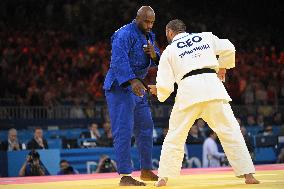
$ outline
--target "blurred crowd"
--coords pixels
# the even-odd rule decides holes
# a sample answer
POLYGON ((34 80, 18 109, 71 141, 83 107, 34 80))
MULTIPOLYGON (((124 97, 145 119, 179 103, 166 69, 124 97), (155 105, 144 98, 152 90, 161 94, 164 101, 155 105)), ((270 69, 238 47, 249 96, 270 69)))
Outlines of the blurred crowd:
POLYGON ((106 70, 107 70, 109 53, 107 43, 99 42, 93 45, 81 46, 79 47, 77 42, 72 34, 64 31, 44 30, 29 31, 5 30, 0 31, 1 50, 1 56, 0 60, 1 64, 1 98, 15 98, 15 105, 53 106, 71 101, 75 104, 82 102, 86 103, 95 99, 103 97, 102 88, 102 84, 106 70))
MULTIPOLYGON (((0 106, 10 105, 27 106, 43 106, 50 107, 60 105, 74 105, 71 112, 74 118, 92 117, 96 101, 104 100, 104 93, 102 87, 105 75, 109 66, 110 56, 110 38, 113 32, 124 24, 135 18, 137 8, 144 4, 144 1, 138 2, 127 0, 119 1, 113 0, 106 2, 102 0, 93 1, 63 0, 2 0, 1 5, 0 18, 0 106), (81 105, 87 107, 85 112, 81 105)), ((283 115, 280 106, 284 104, 284 43, 281 29, 283 24, 273 18, 281 15, 280 7, 281 1, 266 2, 261 0, 257 5, 244 1, 225 1, 221 0, 222 6, 203 0, 199 2, 184 2, 179 4, 172 0, 166 1, 146 1, 156 10, 156 22, 153 29, 156 34, 159 47, 163 51, 167 44, 164 31, 164 27, 168 21, 174 18, 181 18, 186 22, 189 32, 196 32, 211 31, 218 36, 230 39, 236 47, 236 68, 228 71, 225 84, 228 91, 233 100, 232 104, 240 106, 244 105, 241 111, 234 110, 246 125, 261 125, 260 122, 276 125, 283 124, 283 115), (187 5, 189 10, 185 13, 179 10, 187 5), (261 14, 264 9, 268 13, 273 12, 273 16, 261 14), (231 7, 231 11, 225 11, 227 7, 231 7), (238 13, 241 8, 242 14, 238 13), (264 22, 268 23, 263 27, 264 22)), ((150 70, 145 83, 155 83, 156 68, 150 70)))
MULTIPOLYGON (((114 31, 122 25, 134 19, 138 7, 145 2, 134 2, 129 0, 117 1, 113 0, 106 3, 102 0, 94 1, 61 0, 57 1, 53 0, 43 1, 44 0, 12 1, 1 1, 0 22, 0 99, 10 99, 9 103, 1 101, 1 105, 14 105, 51 106, 65 104, 92 104, 95 100, 104 99, 102 87, 103 80, 109 65, 110 53, 110 37, 114 31)), ((265 16, 266 20, 273 19, 264 27, 256 17, 262 18, 261 9, 265 2, 259 2, 259 8, 251 4, 242 5, 238 2, 222 2, 229 6, 238 6, 228 13, 224 11, 226 6, 217 6, 211 7, 212 2, 203 1, 198 3, 190 2, 185 2, 178 4, 171 0, 167 0, 162 6, 160 1, 147 1, 153 8, 157 10, 156 21, 154 28, 159 46, 163 50, 167 45, 164 33, 164 26, 170 19, 179 18, 185 20, 189 32, 211 31, 217 35, 228 38, 235 44, 237 51, 237 68, 229 72, 226 83, 227 88, 235 104, 273 104, 278 104, 280 98, 284 98, 284 52, 281 34, 280 23, 276 23, 273 17, 265 16), (187 5, 191 5, 189 11, 185 14, 178 10, 187 5), (236 16, 242 6, 246 7, 241 15, 236 16), (250 8, 255 8, 254 13, 250 13, 250 8), (171 9, 167 11, 169 7, 176 7, 171 9), (279 28, 274 27, 276 24, 279 28)), ((282 14, 275 6, 276 1, 267 5, 267 11, 277 10, 273 14, 282 14)), ((156 70, 152 69, 146 81, 154 83, 156 70)))

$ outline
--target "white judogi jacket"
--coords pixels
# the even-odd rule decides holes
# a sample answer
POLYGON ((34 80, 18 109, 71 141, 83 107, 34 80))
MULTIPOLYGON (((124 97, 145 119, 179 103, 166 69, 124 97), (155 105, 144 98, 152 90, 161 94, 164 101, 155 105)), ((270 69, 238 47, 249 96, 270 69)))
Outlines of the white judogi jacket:
POLYGON ((222 157, 225 157, 225 154, 223 153, 218 152, 218 148, 216 142, 210 137, 209 137, 204 141, 203 146, 202 161, 203 167, 219 167, 221 166, 220 161, 222 157))
POLYGON ((210 32, 196 33, 191 34, 184 32, 175 36, 172 42, 164 51, 161 56, 158 68, 156 82, 158 100, 162 102, 166 100, 174 90, 174 83, 178 83, 178 89, 175 101, 178 105, 180 110, 186 108, 196 103, 218 99, 229 101, 231 100, 224 86, 215 73, 204 73, 209 77, 204 77, 204 74, 201 74, 188 77, 182 80, 183 76, 190 71, 203 68, 211 68, 217 70, 220 68, 224 68, 229 69, 235 67, 235 49, 233 44, 227 39, 220 39, 210 32), (208 79, 211 82, 203 82, 208 79), (211 83, 209 85, 205 83, 211 83), (216 57, 218 55, 218 60, 216 57))

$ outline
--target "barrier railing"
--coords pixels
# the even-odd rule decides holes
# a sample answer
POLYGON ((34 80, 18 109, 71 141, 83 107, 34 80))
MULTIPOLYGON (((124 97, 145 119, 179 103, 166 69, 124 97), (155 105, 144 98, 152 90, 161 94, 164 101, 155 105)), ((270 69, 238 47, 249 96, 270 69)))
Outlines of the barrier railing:
MULTIPOLYGON (((93 107, 81 106, 56 106, 52 107, 38 106, 0 106, 0 120, 19 119, 27 120, 32 119, 69 119, 96 118, 100 118, 107 113, 106 107, 104 103, 100 103, 93 107)), ((172 105, 171 103, 163 103, 153 102, 151 106, 154 119, 168 119, 171 111, 172 105)), ((241 105, 232 106, 234 112, 236 116, 243 116, 251 114, 255 115, 258 113, 260 106, 254 105, 247 106, 241 105)), ((277 112, 284 112, 284 106, 267 106, 266 109, 272 109, 272 113, 277 112)))
POLYGON ((74 119, 91 118, 95 118, 102 115, 101 114, 105 111, 103 111, 104 107, 103 105, 99 105, 91 108, 82 106, 56 106, 52 107, 36 106, 5 106, 0 107, 0 120, 15 119, 74 119))

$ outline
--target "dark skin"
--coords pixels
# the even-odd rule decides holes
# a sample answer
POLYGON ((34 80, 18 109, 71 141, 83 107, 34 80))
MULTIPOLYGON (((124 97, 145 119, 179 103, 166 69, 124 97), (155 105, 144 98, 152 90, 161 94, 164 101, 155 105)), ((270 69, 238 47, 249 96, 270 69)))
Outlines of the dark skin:
MULTIPOLYGON (((152 8, 148 6, 143 6, 137 11, 136 22, 136 23, 138 27, 142 32, 145 36, 149 34, 151 32, 153 25, 155 21, 155 14, 152 8)), ((136 79, 133 79, 129 81, 131 85, 133 93, 138 96, 142 97, 147 89, 146 88, 140 80, 136 79)), ((146 54, 154 61, 158 60, 157 59, 157 56, 154 47, 155 46, 151 44, 149 40, 147 42, 147 47, 144 47, 143 49, 145 53, 146 54)))

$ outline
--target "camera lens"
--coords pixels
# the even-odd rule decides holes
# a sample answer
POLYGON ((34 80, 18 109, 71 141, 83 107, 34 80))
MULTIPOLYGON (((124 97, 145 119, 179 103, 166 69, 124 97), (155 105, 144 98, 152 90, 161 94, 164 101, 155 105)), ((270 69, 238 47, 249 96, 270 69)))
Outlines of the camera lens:
POLYGON ((107 158, 105 161, 105 163, 110 163, 111 162, 110 158, 107 158))

